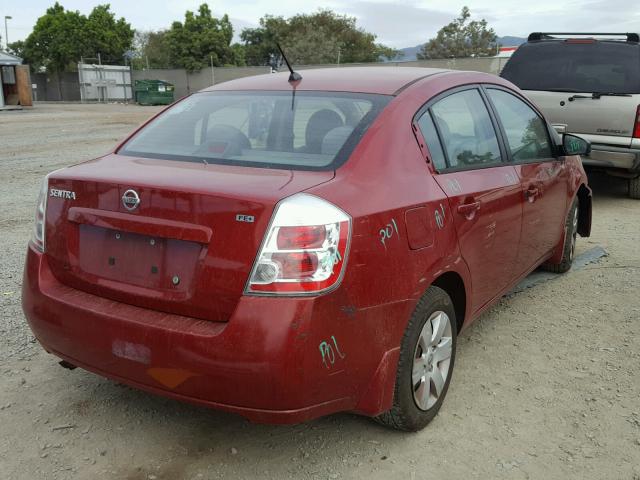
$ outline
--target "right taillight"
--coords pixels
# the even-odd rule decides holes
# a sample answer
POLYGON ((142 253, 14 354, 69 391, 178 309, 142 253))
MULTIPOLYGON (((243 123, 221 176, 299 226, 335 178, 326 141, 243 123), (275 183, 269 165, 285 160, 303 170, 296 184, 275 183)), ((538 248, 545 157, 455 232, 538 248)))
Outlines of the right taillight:
POLYGON ((43 179, 43 180, 40 190, 37 203, 35 215, 35 222, 31 238, 32 245, 39 251, 43 253, 45 252, 45 226, 48 191, 48 176, 43 179))
POLYGON ((635 122, 633 133, 633 137, 636 138, 640 138, 640 104, 637 108, 635 122))
POLYGON ((251 273, 246 289, 246 293, 283 294, 318 294, 336 287, 343 276, 350 239, 351 219, 349 215, 334 205, 316 196, 300 193, 283 200, 278 205, 263 244, 251 273))

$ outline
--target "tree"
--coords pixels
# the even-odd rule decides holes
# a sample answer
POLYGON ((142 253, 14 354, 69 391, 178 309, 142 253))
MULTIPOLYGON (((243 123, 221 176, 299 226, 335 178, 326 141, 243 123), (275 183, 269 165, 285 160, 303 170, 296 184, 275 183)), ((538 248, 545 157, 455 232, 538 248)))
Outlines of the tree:
POLYGON ((199 70, 207 66, 212 62, 214 66, 233 65, 237 58, 239 52, 231 47, 231 43, 233 36, 233 28, 227 14, 223 15, 221 19, 214 18, 207 4, 201 4, 196 15, 190 11, 186 11, 184 23, 175 20, 165 36, 166 43, 172 63, 189 71, 199 70))
POLYGON ((56 73, 66 70, 73 63, 77 62, 86 51, 86 40, 84 26, 87 19, 77 11, 66 11, 63 6, 56 2, 53 7, 48 8, 45 14, 38 19, 31 34, 26 39, 24 45, 24 60, 37 70, 41 68, 56 73))
POLYGON ((110 5, 97 5, 91 12, 87 18, 84 27, 84 35, 87 41, 85 48, 86 55, 93 57, 100 53, 101 61, 108 64, 118 64, 123 62, 123 57, 126 52, 131 49, 134 36, 134 31, 129 23, 123 18, 116 20, 114 13, 110 11, 110 5))
POLYGON ((121 63, 124 53, 132 47, 133 31, 124 18, 116 20, 108 5, 99 5, 94 8, 88 17, 77 11, 66 10, 57 1, 53 7, 48 8, 45 14, 38 19, 34 28, 23 44, 11 43, 21 50, 24 60, 36 70, 43 68, 50 72, 57 73, 75 68, 75 64, 83 57, 95 57, 99 52, 104 63, 121 63))
POLYGON ((8 44, 8 53, 9 53, 21 58, 24 58, 25 42, 21 40, 20 40, 8 44))
POLYGON ((285 50, 290 61, 299 64, 314 64, 337 63, 339 58, 341 63, 375 62, 380 60, 380 56, 395 57, 397 51, 376 43, 376 36, 357 27, 355 18, 344 15, 339 15, 330 10, 320 10, 313 14, 299 14, 289 18, 268 16, 261 17, 259 27, 244 29, 240 35, 245 46, 247 63, 257 65, 269 64, 272 58, 280 56, 275 42, 280 43, 285 50))
POLYGON ((282 41, 289 31, 289 23, 282 17, 275 17, 270 15, 266 15, 259 20, 260 26, 256 28, 244 28, 240 36, 244 43, 246 60, 248 65, 268 65, 272 57, 270 56, 279 54, 276 44, 278 40, 282 41))
POLYGON ((469 21, 471 16, 469 8, 464 6, 459 17, 438 31, 436 37, 428 41, 417 54, 417 59, 431 59, 473 57, 478 56, 487 56, 495 54, 497 37, 493 28, 489 28, 486 19, 469 21))
POLYGON ((132 60, 132 64, 136 69, 151 68, 169 68, 173 67, 169 53, 166 40, 167 30, 149 31, 142 31, 136 30, 134 38, 134 50, 137 54, 132 60))

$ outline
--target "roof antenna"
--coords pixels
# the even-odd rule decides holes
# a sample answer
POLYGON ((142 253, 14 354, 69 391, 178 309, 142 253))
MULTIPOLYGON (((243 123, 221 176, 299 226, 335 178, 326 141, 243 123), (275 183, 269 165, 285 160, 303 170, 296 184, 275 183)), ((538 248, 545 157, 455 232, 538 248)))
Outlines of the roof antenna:
POLYGON ((298 81, 302 79, 302 76, 298 73, 293 70, 284 52, 279 43, 275 42, 290 72, 290 75, 288 80, 289 82, 293 82, 298 81))

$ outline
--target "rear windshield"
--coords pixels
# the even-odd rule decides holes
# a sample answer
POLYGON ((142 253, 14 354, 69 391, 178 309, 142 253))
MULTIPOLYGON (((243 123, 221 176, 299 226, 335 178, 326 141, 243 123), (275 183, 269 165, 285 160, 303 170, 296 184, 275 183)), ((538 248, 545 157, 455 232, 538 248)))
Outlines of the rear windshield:
POLYGON ((640 93, 640 48, 638 44, 610 41, 595 41, 591 43, 573 43, 565 41, 543 41, 538 43, 525 44, 517 50, 507 63, 501 75, 524 90, 543 90, 590 93, 597 92, 603 93, 636 94, 640 93))
POLYGON ((373 120, 392 97, 359 93, 298 92, 294 95, 290 92, 205 92, 195 94, 176 104, 146 126, 124 145, 117 153, 140 157, 276 168, 320 170, 334 169, 346 159, 373 120))

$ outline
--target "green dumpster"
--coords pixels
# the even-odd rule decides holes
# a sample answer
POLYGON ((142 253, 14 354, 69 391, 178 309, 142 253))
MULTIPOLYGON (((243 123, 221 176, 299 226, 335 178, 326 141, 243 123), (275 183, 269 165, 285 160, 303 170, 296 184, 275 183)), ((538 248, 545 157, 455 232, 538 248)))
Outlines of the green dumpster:
POLYGON ((161 80, 136 80, 134 88, 135 100, 139 105, 166 105, 171 104, 174 100, 174 85, 161 80))

